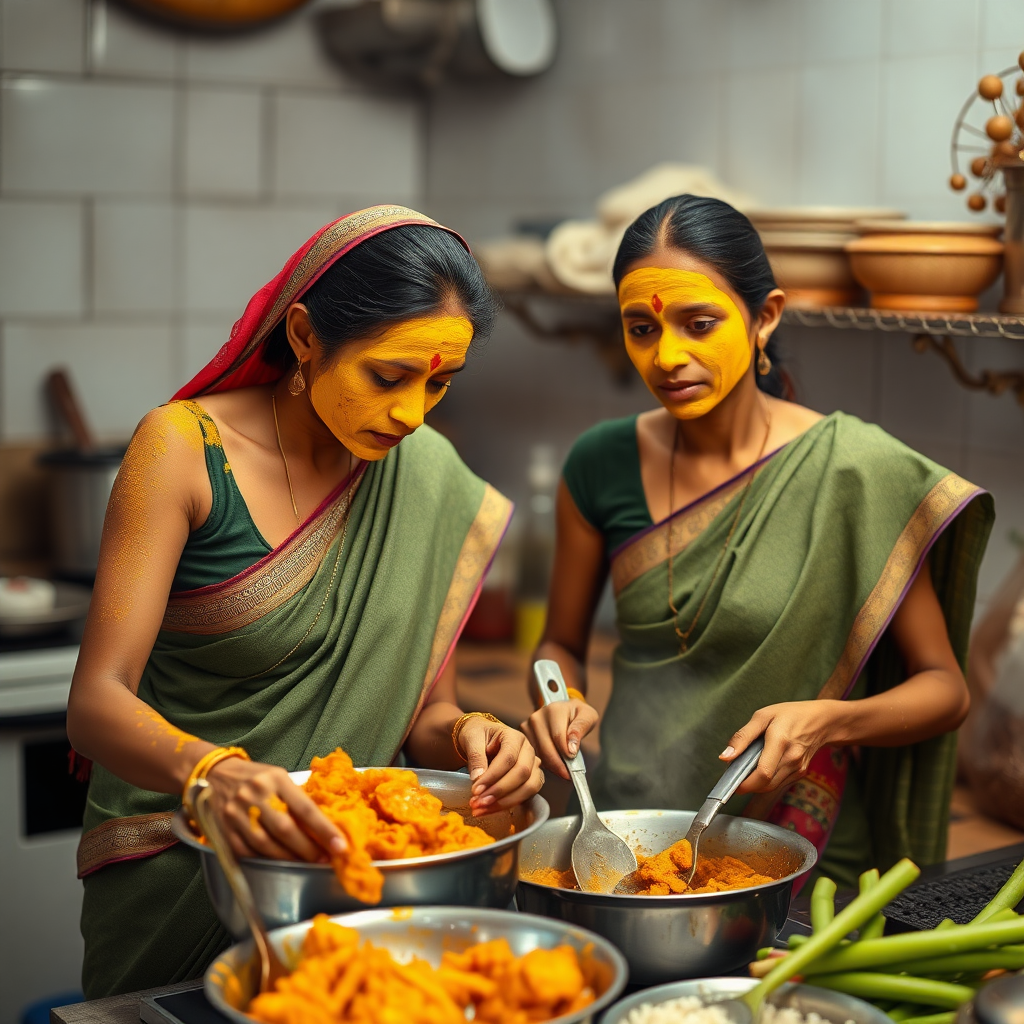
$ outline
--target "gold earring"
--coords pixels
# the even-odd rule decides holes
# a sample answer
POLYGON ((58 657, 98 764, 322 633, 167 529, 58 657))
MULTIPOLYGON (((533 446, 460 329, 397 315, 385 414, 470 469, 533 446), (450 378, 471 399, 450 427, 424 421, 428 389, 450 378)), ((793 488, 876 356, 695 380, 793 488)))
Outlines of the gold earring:
POLYGON ((757 363, 757 371, 760 375, 765 376, 771 371, 773 365, 764 348, 760 348, 757 363))
POLYGON ((306 382, 302 370, 302 363, 299 362, 297 368, 288 385, 288 390, 291 395, 296 396, 300 395, 306 388, 306 382))

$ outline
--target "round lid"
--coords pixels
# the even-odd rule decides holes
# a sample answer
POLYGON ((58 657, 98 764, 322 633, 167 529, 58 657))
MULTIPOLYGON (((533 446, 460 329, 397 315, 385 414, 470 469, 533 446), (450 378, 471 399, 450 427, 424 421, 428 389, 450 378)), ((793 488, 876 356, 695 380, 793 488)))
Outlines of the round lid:
POLYGON ((864 219, 903 219, 907 215, 901 211, 885 208, 829 206, 799 206, 756 209, 746 212, 749 218, 754 224, 778 222, 805 222, 809 224, 820 222, 852 223, 864 219))
POLYGON ((997 237, 1003 230, 1003 225, 972 221, 899 221, 875 219, 856 220, 854 227, 861 234, 888 233, 949 234, 975 235, 997 237))
POLYGON ((981 988, 976 996, 974 1005, 975 1015, 981 1024, 1024 1024, 1024 975, 1019 974, 996 979, 981 988))
POLYGON ((511 75, 522 76, 535 75, 549 67, 554 59, 556 39, 556 24, 549 0, 476 0, 477 18, 483 44, 488 56, 499 69, 511 75))
POLYGON ((851 233, 834 232, 761 230, 759 233, 766 250, 789 249, 828 251, 841 251, 847 242, 858 236, 851 233))
POLYGON ((870 234, 846 243, 845 250, 851 253, 878 253, 972 255, 999 255, 1005 250, 1002 242, 990 237, 967 234, 910 234, 893 234, 870 234))

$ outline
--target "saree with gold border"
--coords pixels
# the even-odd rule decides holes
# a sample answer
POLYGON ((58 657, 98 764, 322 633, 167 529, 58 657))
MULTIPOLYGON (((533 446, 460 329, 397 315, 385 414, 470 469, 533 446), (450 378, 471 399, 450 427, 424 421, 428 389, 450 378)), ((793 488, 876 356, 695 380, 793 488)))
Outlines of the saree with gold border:
MULTIPOLYGON (((424 702, 448 662, 511 515, 512 503, 472 473, 441 435, 424 425, 378 462, 360 465, 287 540, 253 565, 224 582, 170 595, 162 626, 140 682, 137 696, 179 729, 216 744, 242 746, 253 759, 295 770, 308 768, 311 758, 342 746, 358 765, 388 765, 395 760, 424 702)), ((81 928, 86 941, 83 987, 90 998, 197 977, 228 940, 207 898, 196 853, 175 842, 169 823, 180 797, 139 789, 94 765, 78 861, 86 885, 81 928)), ((264 361, 262 342, 287 307, 338 256, 382 229, 408 224, 437 224, 400 207, 378 207, 338 221, 319 232, 252 301, 223 350, 176 399, 271 381, 282 372, 264 361)))
MULTIPOLYGON (((757 709, 774 703, 821 698, 846 699, 882 692, 905 679, 900 656, 885 630, 926 557, 958 662, 964 669, 978 570, 994 517, 990 495, 900 443, 879 428, 837 412, 716 490, 621 545, 610 558, 621 643, 614 654, 612 696, 601 725, 601 760, 592 777, 598 807, 697 808, 725 767, 718 757, 732 735, 757 709), (683 629, 698 619, 687 649, 681 653, 667 599, 670 550, 675 603, 683 629), (735 519, 735 531, 716 575, 719 559, 735 519)), ((863 748, 854 767, 845 752, 826 748, 815 758, 807 777, 781 793, 734 798, 725 810, 765 818, 805 833, 821 851, 827 847, 844 802, 853 817, 842 841, 857 848, 825 865, 839 881, 853 881, 855 864, 887 866, 903 855, 925 864, 944 859, 956 740, 955 733, 901 748, 863 748), (852 766, 858 793, 843 791, 852 766)))

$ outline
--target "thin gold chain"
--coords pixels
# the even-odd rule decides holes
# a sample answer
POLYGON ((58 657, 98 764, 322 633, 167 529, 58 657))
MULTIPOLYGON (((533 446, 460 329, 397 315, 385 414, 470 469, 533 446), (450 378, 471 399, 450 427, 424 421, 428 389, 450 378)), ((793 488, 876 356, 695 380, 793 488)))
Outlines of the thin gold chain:
POLYGON ((667 535, 668 602, 673 618, 673 627, 680 644, 680 654, 684 654, 688 648, 688 641, 700 618, 723 563, 725 555, 736 529, 756 472, 754 468, 763 458, 770 432, 771 422, 770 406, 763 396, 766 419, 766 430, 757 458, 749 469, 749 477, 743 491, 724 544, 719 554, 712 577, 706 589, 691 623, 685 631, 680 631, 678 618, 679 614, 674 602, 672 535, 672 517, 675 511, 674 492, 675 465, 680 435, 679 422, 676 422, 670 466, 669 479, 669 502, 670 506, 667 535))
POLYGON ((272 392, 272 404, 275 427, 277 442, 284 466, 291 503, 296 522, 301 525, 288 464, 283 448, 279 426, 278 417, 276 409, 276 397, 272 392))

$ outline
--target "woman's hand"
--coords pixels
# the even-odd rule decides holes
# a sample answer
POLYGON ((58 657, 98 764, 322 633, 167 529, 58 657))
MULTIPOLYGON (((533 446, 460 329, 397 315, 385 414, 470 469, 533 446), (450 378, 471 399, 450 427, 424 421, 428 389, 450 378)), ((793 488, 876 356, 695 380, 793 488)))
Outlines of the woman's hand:
POLYGON ((569 773, 562 758, 575 756, 583 739, 599 721, 599 715, 593 707, 584 701, 573 699, 567 701, 558 701, 537 710, 520 726, 538 753, 543 767, 564 779, 569 780, 569 773))
POLYGON ((757 737, 764 734, 765 746, 757 766, 739 788, 738 793, 765 792, 788 786, 805 775, 811 760, 820 748, 830 742, 834 726, 846 709, 843 701, 829 700, 811 700, 773 704, 757 711, 745 725, 733 735, 720 759, 731 762, 757 737))
POLYGON ((522 733, 499 722, 492 722, 480 716, 473 716, 466 720, 459 733, 459 744, 465 756, 472 784, 470 805, 475 814, 486 814, 517 805, 530 798, 540 790, 544 781, 543 771, 533 746, 522 733))
POLYGON ((236 856, 245 857, 260 856, 275 859, 326 863, 330 855, 342 853, 347 847, 342 833, 321 811, 305 792, 293 782, 283 768, 232 757, 217 763, 206 776, 213 792, 214 807, 236 856))

